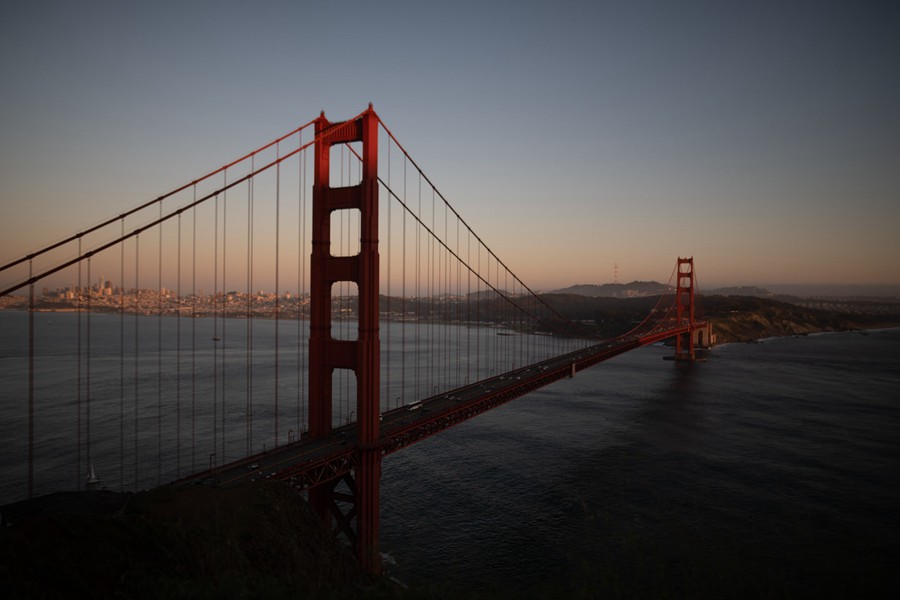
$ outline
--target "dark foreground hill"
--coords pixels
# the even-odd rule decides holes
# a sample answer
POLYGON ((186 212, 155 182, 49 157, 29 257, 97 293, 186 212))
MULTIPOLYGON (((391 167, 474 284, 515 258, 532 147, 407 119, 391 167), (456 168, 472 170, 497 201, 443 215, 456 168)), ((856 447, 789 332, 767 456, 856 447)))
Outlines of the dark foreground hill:
POLYGON ((391 598, 400 592, 385 579, 373 581, 364 574, 346 548, 338 544, 308 507, 289 487, 276 481, 230 489, 165 487, 131 496, 104 492, 76 492, 59 496, 51 508, 22 506, 17 514, 27 513, 24 519, 0 530, 0 596, 10 598, 72 597, 183 598, 391 598), (127 496, 117 503, 102 495, 127 496), (122 507, 110 512, 110 505, 116 503, 122 507))

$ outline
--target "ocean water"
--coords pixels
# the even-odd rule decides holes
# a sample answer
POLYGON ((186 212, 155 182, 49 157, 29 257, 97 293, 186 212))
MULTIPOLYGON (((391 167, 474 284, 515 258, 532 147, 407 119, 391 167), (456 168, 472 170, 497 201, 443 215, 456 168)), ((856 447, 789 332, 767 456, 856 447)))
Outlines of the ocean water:
POLYGON ((672 351, 656 345, 623 355, 474 419, 385 460, 382 490, 382 545, 389 572, 402 581, 463 592, 491 591, 501 596, 570 597, 897 597, 900 533, 900 329, 771 339, 759 344, 730 344, 713 349, 705 362, 687 364, 661 360, 672 351))
MULTIPOLYGON (((29 426, 32 430, 34 494, 83 488, 91 465, 106 487, 126 490, 145 489, 287 443, 307 429, 307 371, 308 321, 262 319, 182 318, 96 313, 89 314, 40 312, 34 314, 33 418, 29 419, 28 312, 0 310, 0 457, 0 504, 26 497, 29 477, 29 426)), ((396 322, 381 324, 381 407, 384 411, 574 349, 588 342, 540 336, 508 335, 496 328, 396 322)), ((332 426, 337 427, 355 420, 356 402, 355 376, 345 370, 335 370, 332 426)), ((340 339, 354 339, 357 322, 336 321, 332 333, 340 339)))
MULTIPOLYGON (((900 547, 900 329, 765 340, 762 344, 729 344, 711 350, 704 361, 690 364, 662 360, 672 352, 663 346, 646 347, 605 362, 385 458, 381 491, 381 546, 388 574, 403 582, 464 595, 485 591, 501 597, 894 597, 900 589, 896 568, 900 547)), ((141 351, 120 358, 118 336, 110 346, 92 345, 90 432, 83 403, 80 424, 74 423, 77 405, 86 399, 85 382, 73 385, 74 314, 38 314, 39 359, 35 374, 35 493, 82 487, 88 459, 85 439, 91 437, 90 459, 110 488, 149 487, 184 472, 274 441, 269 427, 274 382, 271 320, 253 323, 253 431, 247 432, 243 415, 248 379, 242 375, 241 343, 227 351, 235 363, 216 377, 213 335, 239 341, 247 323, 229 320, 225 334, 210 320, 139 319, 137 335, 130 316, 94 315, 90 327, 119 334, 126 349, 139 337, 141 351), (228 418, 220 424, 208 416, 218 408, 208 400, 214 388, 228 418), (176 351, 166 331, 181 327, 182 350, 176 351), (172 376, 193 361, 191 384, 172 376), (185 419, 190 410, 204 416, 189 427, 185 419), (204 341, 188 353, 190 335, 204 341), (136 435, 131 411, 136 407, 140 426, 136 435), (162 359, 154 352, 161 340, 162 359)), ((28 321, 22 313, 0 312, 0 449, 0 503, 21 499, 26 479, 27 449, 23 335, 28 321)), ((289 322, 282 324, 279 384, 282 438, 302 427, 306 329, 289 322)), ((383 328, 382 340, 394 357, 405 356, 406 370, 432 370, 433 363, 416 364, 416 343, 399 344, 398 324, 390 341, 383 328)), ((478 335, 481 345, 512 343, 493 331, 447 333, 448 338, 478 335)), ((406 394, 395 368, 391 385, 383 379, 386 406, 406 394)), ((504 368, 475 361, 471 373, 504 368)))

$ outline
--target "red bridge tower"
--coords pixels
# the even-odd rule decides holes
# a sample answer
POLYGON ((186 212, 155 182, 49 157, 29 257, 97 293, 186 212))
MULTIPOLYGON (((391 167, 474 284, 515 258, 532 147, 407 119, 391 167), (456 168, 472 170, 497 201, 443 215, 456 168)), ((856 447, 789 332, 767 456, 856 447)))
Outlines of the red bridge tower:
POLYGON ((677 261, 677 270, 676 275, 677 279, 676 298, 676 318, 679 326, 690 325, 688 333, 676 336, 675 360, 695 360, 694 337, 695 315, 693 257, 687 258, 679 257, 677 261))
POLYGON ((346 534, 363 566, 370 572, 380 572, 381 566, 378 550, 379 488, 381 469, 381 453, 378 446, 380 404, 379 399, 380 369, 379 314, 378 190, 378 118, 370 103, 368 110, 355 120, 330 124, 323 112, 316 123, 315 166, 313 195, 309 364, 309 433, 313 439, 328 436, 332 429, 332 377, 335 369, 347 369, 355 372, 357 383, 357 445, 353 458, 353 475, 344 476, 350 494, 335 491, 341 478, 310 489, 309 496, 313 508, 327 524, 346 534), (342 281, 354 282, 358 285, 359 308, 358 340, 337 340, 332 337, 331 308, 332 284, 342 281), (330 152, 333 145, 362 141, 362 180, 357 186, 330 187, 330 152), (359 210, 360 250, 356 256, 333 256, 331 252, 331 214, 338 210, 359 210), (353 505, 346 514, 341 509, 337 500, 353 505))

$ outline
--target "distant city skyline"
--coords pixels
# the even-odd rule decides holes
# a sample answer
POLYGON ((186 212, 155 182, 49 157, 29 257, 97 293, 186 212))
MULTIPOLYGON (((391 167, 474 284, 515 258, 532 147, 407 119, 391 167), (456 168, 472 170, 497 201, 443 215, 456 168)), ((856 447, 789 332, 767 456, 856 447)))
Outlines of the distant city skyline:
MULTIPOLYGON (((720 293, 724 290, 730 293, 739 293, 745 288, 754 292, 767 292, 774 295, 788 295, 804 297, 873 297, 900 298, 900 284, 770 284, 754 286, 725 286, 698 290, 702 293, 720 293)), ((643 294, 628 294, 638 289, 634 284, 656 283, 662 285, 666 283, 653 280, 644 281, 634 280, 632 281, 583 283, 550 290, 533 290, 537 293, 569 293, 570 288, 577 288, 583 286, 615 286, 624 291, 624 298, 643 294)), ((100 286, 98 281, 91 284, 84 282, 82 289, 91 289, 98 295, 117 296, 122 290, 126 294, 135 294, 135 287, 121 286, 110 280, 102 281, 107 286, 100 286)), ((200 288, 181 290, 181 297, 211 297, 215 295, 231 295, 244 296, 248 295, 247 290, 233 289, 213 291, 200 288)), ((67 299, 74 299, 78 287, 76 283, 62 286, 36 286, 35 292, 39 296, 54 296, 68 293, 67 299)), ((278 296, 286 299, 306 298, 310 295, 308 289, 285 289, 279 291, 278 296)), ((168 288, 142 287, 141 292, 158 293, 178 297, 176 290, 168 288)), ((274 297, 275 291, 261 288, 250 291, 249 295, 274 297)), ((27 295, 27 289, 18 292, 15 296, 22 297, 27 295)))
MULTIPOLYGON (((339 121, 359 113, 369 102, 461 215, 509 267, 535 290, 552 290, 575 284, 639 280, 665 281, 678 256, 695 256, 700 289, 735 285, 900 284, 900 121, 896 107, 900 104, 900 4, 883 2, 791 3, 644 3, 574 2, 559 6, 538 2, 457 3, 429 6, 404 2, 311 4, 275 1, 257 7, 235 2, 158 3, 114 6, 90 1, 11 4, 0 10, 0 73, 5 83, 0 102, 0 264, 11 260, 178 187, 320 114, 339 121)), ((296 290, 300 264, 285 251, 281 288, 296 290)), ((262 255, 252 288, 275 289, 273 270, 262 255)), ((118 255, 98 258, 92 268, 118 273, 118 255)), ((149 261, 139 277, 154 287, 155 269, 149 261)), ((245 276, 224 285, 246 290, 245 276)), ((48 285, 70 284, 68 273, 48 285)))

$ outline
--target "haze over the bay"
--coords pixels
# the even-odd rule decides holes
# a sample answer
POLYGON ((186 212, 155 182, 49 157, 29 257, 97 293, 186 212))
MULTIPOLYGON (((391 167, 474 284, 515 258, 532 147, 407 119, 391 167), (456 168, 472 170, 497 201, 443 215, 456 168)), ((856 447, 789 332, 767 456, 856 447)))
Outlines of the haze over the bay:
POLYGON ((53 2, 5 3, 0 10, 0 263, 16 258, 188 182, 326 111, 332 120, 352 117, 372 102, 377 112, 454 207, 513 271, 536 290, 613 281, 615 264, 618 281, 666 280, 678 256, 695 256, 700 287, 790 284, 900 284, 900 4, 889 2, 468 2, 452 2, 53 2))

